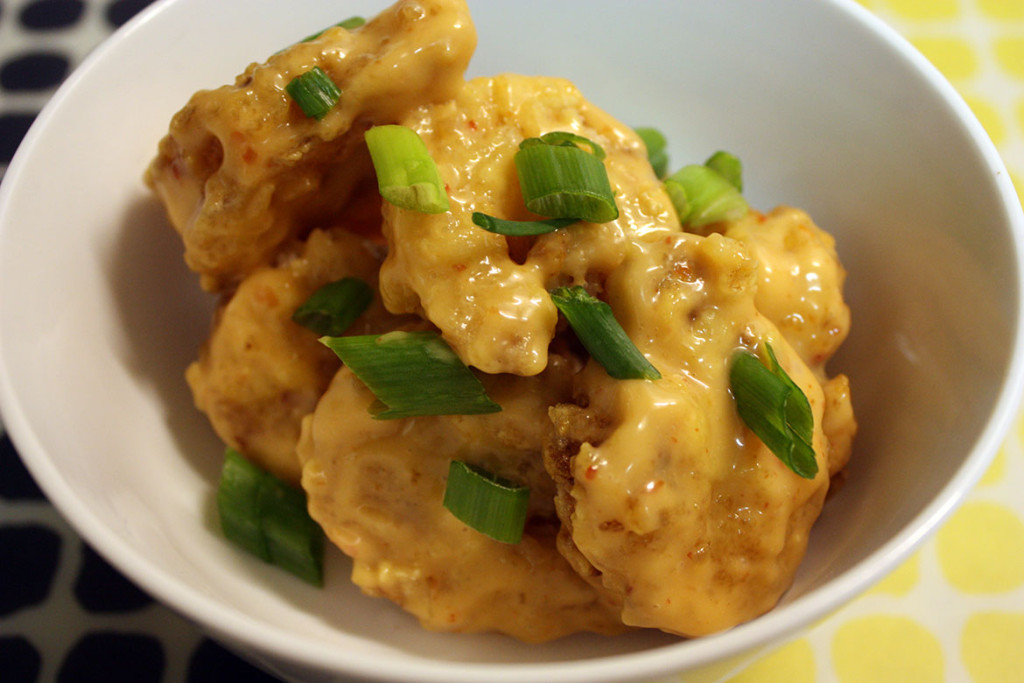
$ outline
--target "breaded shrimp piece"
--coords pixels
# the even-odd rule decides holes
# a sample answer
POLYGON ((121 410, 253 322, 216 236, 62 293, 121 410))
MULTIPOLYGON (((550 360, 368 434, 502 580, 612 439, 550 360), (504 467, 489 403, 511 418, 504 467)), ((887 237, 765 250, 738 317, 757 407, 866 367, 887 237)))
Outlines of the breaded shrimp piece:
MULTIPOLYGON (((317 334, 291 321, 292 314, 318 287, 346 276, 358 277, 375 286, 379 257, 374 249, 363 240, 339 228, 327 231, 317 230, 279 265, 262 267, 245 278, 236 291, 219 305, 211 335, 186 373, 197 407, 205 413, 221 439, 276 476, 298 486, 301 470, 295 451, 302 417, 311 412, 340 364, 334 354, 320 343, 317 334)), ((376 297, 370 309, 353 324, 352 333, 388 330, 391 319, 376 297)))
POLYGON ((402 0, 357 30, 332 27, 316 39, 296 44, 245 70, 233 85, 197 92, 174 117, 145 178, 165 205, 170 221, 184 239, 186 263, 201 276, 202 287, 213 292, 233 286, 255 268, 268 263, 278 246, 314 227, 332 221, 363 179, 374 175, 363 141, 364 129, 376 123, 393 123, 414 106, 450 99, 458 90, 477 38, 464 0, 402 0), (305 116, 284 89, 291 80, 316 66, 324 70, 343 92, 340 102, 320 120, 305 116))
POLYGON ((381 272, 381 294, 389 311, 420 314, 439 328, 446 340, 466 363, 489 373, 537 374, 544 368, 558 315, 546 291, 557 286, 602 278, 623 260, 630 240, 639 235, 680 230, 670 202, 648 161, 645 147, 633 131, 585 100, 577 88, 563 79, 505 75, 471 80, 453 101, 418 108, 401 122, 420 133, 447 186, 451 209, 445 214, 428 215, 384 205, 384 232, 390 250, 381 272), (535 238, 508 238, 474 226, 471 213, 478 211, 514 221, 535 218, 524 206, 513 158, 521 140, 554 131, 570 131, 600 144, 608 154, 605 163, 621 216, 606 224, 582 223, 535 238))
POLYGON ((427 629, 460 632, 498 631, 528 642, 542 642, 583 630, 614 634, 624 629, 615 612, 566 562, 556 550, 557 519, 553 509, 554 484, 543 468, 540 449, 551 428, 545 413, 550 403, 567 398, 571 374, 569 363, 554 355, 547 371, 535 377, 482 376, 489 395, 503 406, 503 411, 491 415, 423 417, 390 421, 372 419, 367 409, 376 399, 344 366, 338 373, 314 413, 304 421, 299 450, 310 511, 332 541, 353 559, 352 579, 366 594, 390 599, 417 617, 427 629), (499 543, 465 525, 442 506, 449 463, 454 459, 469 462, 531 488, 529 518, 522 540, 517 544, 499 543))
POLYGON ((756 307, 758 284, 757 263, 740 243, 716 233, 706 237, 687 234, 635 245, 628 259, 607 278, 606 297, 627 333, 663 375, 658 381, 613 380, 592 360, 576 379, 574 401, 551 408, 556 435, 545 451, 547 467, 559 486, 557 509, 563 522, 559 547, 578 571, 619 603, 625 624, 657 628, 688 636, 701 636, 731 627, 768 611, 790 585, 829 487, 828 444, 821 427, 824 399, 820 382, 781 333, 756 307), (820 470, 815 479, 803 479, 791 471, 740 422, 729 387, 729 369, 734 350, 744 347, 761 352, 769 342, 783 366, 808 398, 814 418, 813 444, 820 470))

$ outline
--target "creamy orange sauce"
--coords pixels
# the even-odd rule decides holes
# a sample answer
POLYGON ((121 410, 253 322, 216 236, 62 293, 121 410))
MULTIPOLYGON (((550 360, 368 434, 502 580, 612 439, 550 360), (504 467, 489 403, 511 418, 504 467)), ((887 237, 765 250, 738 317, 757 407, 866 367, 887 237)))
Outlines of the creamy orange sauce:
POLYGON ((844 472, 856 429, 847 377, 829 375, 825 366, 849 332, 850 314, 841 294, 845 276, 833 239, 804 212, 789 206, 706 227, 698 234, 683 229, 636 133, 591 103, 569 82, 556 78, 509 75, 463 80, 477 37, 463 0, 402 0, 359 30, 335 28, 247 68, 234 85, 197 93, 175 117, 146 176, 183 240, 186 261, 221 301, 210 339, 186 374, 197 403, 226 443, 307 492, 310 513, 351 561, 351 578, 367 594, 391 599, 430 629, 461 632, 496 631, 536 643, 584 630, 607 634, 642 626, 694 637, 726 629, 770 610, 790 584, 831 484, 844 472), (502 407, 500 413, 375 420, 368 410, 374 394, 290 316, 316 287, 346 275, 364 278, 380 295, 349 334, 423 328, 438 331, 502 407), (576 224, 538 237, 510 238, 481 230, 470 220, 474 210, 512 220, 536 218, 524 208, 513 159, 521 140, 555 131, 571 131, 601 145, 620 216, 607 224, 576 224), (763 354, 767 343, 810 402, 818 475, 804 480, 786 467, 740 420, 729 385, 729 363, 738 348, 763 354), (381 204, 363 137, 368 126, 402 124, 420 133, 444 180, 452 208, 434 216, 381 204), (467 461, 531 488, 529 518, 522 543, 501 544, 461 523, 441 505, 451 460, 467 461), (550 289, 577 284, 609 304, 632 341, 663 376, 658 380, 615 380, 589 357, 550 301, 550 289), (284 84, 313 65, 320 65, 344 91, 341 101, 322 121, 306 118, 288 98, 284 84))
MULTIPOLYGON (((219 437, 265 469, 298 486, 302 470, 295 454, 301 419, 314 409, 340 363, 332 352, 317 341, 317 337, 290 320, 293 312, 320 286, 345 277, 357 277, 375 285, 380 261, 379 253, 369 243, 340 227, 314 231, 296 252, 282 255, 278 264, 262 266, 249 275, 216 310, 212 334, 200 351, 199 359, 188 368, 186 376, 198 408, 206 413, 219 437)), ((378 301, 351 328, 351 334, 390 330, 396 324, 378 301)))

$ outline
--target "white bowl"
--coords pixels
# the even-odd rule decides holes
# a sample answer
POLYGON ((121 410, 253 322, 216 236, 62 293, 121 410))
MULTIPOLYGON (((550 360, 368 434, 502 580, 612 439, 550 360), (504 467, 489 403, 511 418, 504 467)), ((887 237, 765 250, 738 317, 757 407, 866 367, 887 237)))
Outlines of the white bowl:
POLYGON ((805 208, 835 236, 849 273, 847 290, 854 317, 853 333, 830 369, 850 374, 860 426, 848 483, 825 509, 795 584, 774 612, 725 633, 687 642, 650 632, 611 639, 581 635, 540 647, 499 637, 429 634, 391 603, 362 596, 347 580, 347 561, 337 552, 329 553, 327 589, 317 590, 239 553, 221 539, 210 511, 221 446, 193 405, 181 374, 207 331, 212 303, 182 264, 180 243, 140 179, 171 116, 196 89, 228 82, 247 64, 342 17, 374 14, 385 2, 249 0, 244 4, 198 0, 164 0, 151 7, 90 56, 39 117, 12 163, 0 191, 0 409, 27 465, 51 500, 94 547, 153 595, 285 677, 335 681, 340 675, 392 681, 600 681, 644 679, 720 661, 782 638, 836 608, 891 570, 946 517, 982 473, 1014 414, 1022 374, 1021 273, 1024 219, 1006 171, 982 129, 950 86, 909 45, 850 0, 705 0, 633 3, 612 0, 475 2, 480 41, 472 75, 506 71, 567 76, 592 100, 630 124, 659 126, 669 137, 674 164, 696 161, 723 147, 743 158, 750 202, 763 210, 784 202, 805 208))

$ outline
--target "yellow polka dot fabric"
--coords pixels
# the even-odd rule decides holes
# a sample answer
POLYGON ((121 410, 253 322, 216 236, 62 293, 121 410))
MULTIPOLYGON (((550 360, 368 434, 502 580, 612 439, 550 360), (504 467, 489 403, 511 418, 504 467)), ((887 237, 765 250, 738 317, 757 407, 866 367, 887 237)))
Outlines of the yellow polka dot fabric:
MULTIPOLYGON (((713 680, 729 683, 1024 683, 1024 412, 969 498, 910 559, 862 596, 784 644, 730 663, 732 668, 691 672, 671 681, 695 683, 713 680)), ((1002 155, 1019 194, 1024 199, 1024 0, 860 0, 861 4, 902 34, 950 80, 977 116, 1002 155)))

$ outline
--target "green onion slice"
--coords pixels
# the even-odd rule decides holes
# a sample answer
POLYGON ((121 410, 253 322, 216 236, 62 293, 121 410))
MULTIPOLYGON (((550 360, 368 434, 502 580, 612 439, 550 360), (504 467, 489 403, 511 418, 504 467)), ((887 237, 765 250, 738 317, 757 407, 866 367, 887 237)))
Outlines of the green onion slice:
POLYGON ((607 222, 618 218, 618 211, 605 167, 597 153, 604 154, 600 146, 574 134, 560 133, 524 140, 514 158, 525 204, 533 212, 548 218, 574 218, 596 223, 607 222), (587 152, 575 143, 577 138, 591 144, 594 153, 587 152))
POLYGON ((473 465, 453 460, 450 465, 443 504, 453 515, 468 526, 500 542, 514 544, 521 540, 526 521, 529 497, 529 488, 515 484, 473 465))
POLYGON ((449 210, 449 203, 444 184, 436 165, 420 136, 413 129, 397 125, 384 125, 371 128, 364 134, 375 170, 381 196, 390 203, 401 208, 426 213, 443 213, 449 210))
POLYGON ((534 221, 514 221, 501 219, 479 212, 474 212, 471 217, 474 224, 490 232, 512 236, 528 236, 544 234, 560 229, 577 222, 575 218, 562 218, 534 221))
POLYGON ((544 144, 555 146, 576 147, 585 146, 598 160, 604 160, 606 156, 604 149, 597 143, 583 136, 573 133, 565 131, 555 131, 544 134, 539 137, 525 139, 520 144, 520 149, 531 146, 544 144))
POLYGON ((809 479, 816 477, 818 467, 812 444, 813 432, 813 417, 809 403, 805 395, 779 364, 770 345, 766 343, 768 365, 763 364, 753 353, 741 349, 734 354, 730 370, 730 384, 739 416, 751 430, 787 467, 800 476, 809 479))
POLYGON ((374 294, 372 288, 363 280, 353 277, 346 277, 319 287, 292 315, 292 320, 320 335, 341 336, 351 325, 371 304, 374 294))
POLYGON ((749 210, 749 206, 737 188, 728 180, 716 171, 704 165, 687 165, 665 179, 664 186, 682 223, 694 227, 700 227, 716 222, 741 218, 749 210))
POLYGON ((307 512, 305 495, 252 463, 233 448, 227 448, 217 494, 217 505, 222 531, 226 538, 263 560, 286 570, 314 585, 320 586, 323 582, 323 562, 324 536, 322 530, 307 512))
POLYGON ((650 127, 637 127, 634 130, 643 142, 646 148, 649 161, 655 173, 658 178, 664 178, 667 172, 669 158, 666 151, 667 141, 663 134, 657 129, 650 127))
POLYGON ((705 163, 705 166, 715 171, 727 180, 735 187, 737 191, 742 192, 743 188, 742 173, 742 165, 738 157, 726 151, 720 150, 711 155, 705 163))
POLYGON ((366 24, 366 19, 360 16, 352 16, 335 24, 336 27, 340 27, 349 30, 353 30, 366 24))
POLYGON ((270 556, 263 530, 258 506, 265 473, 235 450, 228 447, 225 453, 217 495, 217 502, 222 532, 230 540, 261 559, 269 562, 270 556))
POLYGON ((586 349, 611 377, 618 379, 660 379, 661 374, 643 355, 633 343, 616 319, 609 305, 586 292, 582 286, 559 287, 550 293, 553 302, 565 317, 586 349))
MULTIPOLYGON (((340 27, 349 30, 353 30, 362 26, 366 23, 366 19, 359 16, 354 16, 337 23, 327 28, 340 27)), ((323 29, 323 30, 308 36, 299 42, 308 42, 318 38, 329 29, 323 29)))
POLYGON ((479 414, 501 411, 501 406, 490 399, 480 381, 435 331, 397 331, 381 335, 363 335, 321 338, 374 394, 380 403, 370 408, 376 419, 395 419, 428 415, 479 414))
POLYGON ((285 88, 290 97, 297 103, 307 117, 320 120, 339 102, 341 95, 341 91, 328 74, 317 65, 311 69, 292 79, 285 88))

